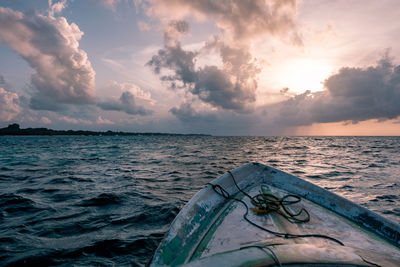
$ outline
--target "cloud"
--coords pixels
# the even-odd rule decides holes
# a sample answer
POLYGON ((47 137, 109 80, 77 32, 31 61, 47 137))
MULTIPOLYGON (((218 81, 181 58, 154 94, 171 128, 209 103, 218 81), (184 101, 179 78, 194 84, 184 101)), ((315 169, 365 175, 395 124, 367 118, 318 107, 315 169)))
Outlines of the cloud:
POLYGON ((152 111, 144 106, 148 106, 153 105, 154 102, 148 92, 145 92, 141 89, 133 84, 129 83, 122 83, 112 82, 106 87, 110 91, 122 91, 121 96, 117 99, 109 99, 97 102, 97 106, 104 110, 120 111, 132 115, 139 115, 143 116, 152 114, 152 111))
POLYGON ((38 121, 41 123, 46 124, 51 124, 52 122, 49 118, 45 117, 40 117, 42 118, 38 121))
POLYGON ((117 4, 121 1, 119 0, 100 0, 101 3, 108 8, 109 8, 113 11, 115 11, 116 5, 117 4))
POLYGON ((220 55, 222 61, 223 67, 219 68, 215 66, 206 66, 198 70, 198 79, 192 91, 194 94, 198 95, 200 99, 216 106, 220 106, 226 109, 240 111, 244 111, 251 109, 251 105, 255 102, 256 98, 257 80, 257 75, 260 71, 256 60, 253 59, 248 49, 243 47, 237 48, 217 40, 207 46, 205 50, 216 49, 220 55))
POLYGON ((30 108, 34 110, 44 110, 58 112, 66 111, 68 109, 68 105, 63 103, 55 102, 53 98, 45 95, 41 95, 37 94, 30 98, 29 103, 29 108, 30 108))
POLYGON ((57 119, 60 121, 71 124, 78 124, 89 125, 93 125, 93 122, 91 120, 87 120, 79 118, 74 118, 67 116, 59 116, 57 119))
POLYGON ((151 111, 143 107, 136 104, 135 97, 131 92, 127 91, 123 92, 118 100, 110 100, 103 102, 98 103, 98 105, 101 109, 106 110, 118 111, 122 111, 128 114, 135 115, 148 115, 152 113, 151 111))
POLYGON ((36 72, 31 77, 32 86, 37 90, 32 100, 32 108, 39 109, 46 109, 55 110, 49 106, 60 104, 84 104, 93 103, 95 91, 95 73, 85 52, 79 48, 79 41, 82 37, 83 33, 75 23, 69 24, 67 20, 63 17, 53 17, 54 14, 62 10, 65 1, 53 4, 50 0, 49 17, 33 12, 25 14, 8 8, 4 8, 0 7, 0 40, 18 53, 36 72))
POLYGON ((191 104, 189 103, 183 103, 178 107, 174 107, 169 111, 174 115, 181 121, 185 123, 188 123, 202 121, 215 122, 217 119, 216 114, 210 113, 203 113, 195 111, 191 104))
POLYGON ((220 134, 225 135, 228 133, 232 135, 239 133, 243 134, 247 134, 247 131, 250 127, 251 123, 247 116, 242 113, 238 114, 230 111, 208 110, 203 108, 195 107, 193 103, 184 102, 180 106, 171 108, 170 112, 179 120, 175 127, 181 131, 191 133, 220 134))
POLYGON ((147 23, 143 21, 139 21, 138 20, 137 25, 140 31, 146 32, 151 31, 152 27, 147 23))
POLYGON ((164 42, 165 48, 158 51, 158 54, 153 56, 151 60, 146 64, 151 67, 156 74, 161 74, 161 70, 164 68, 173 70, 175 73, 172 75, 162 75, 161 80, 171 82, 170 86, 174 89, 178 87, 183 88, 195 81, 196 77, 194 60, 197 54, 196 52, 187 51, 183 50, 178 39, 181 34, 186 34, 188 25, 186 21, 177 21, 175 22, 171 22, 164 32, 164 42), (182 82, 182 85, 178 85, 177 82, 182 82))
POLYGON ((239 1, 227 0, 213 1, 215 0, 150 0, 151 5, 147 11, 149 15, 159 17, 166 17, 170 19, 181 19, 187 16, 195 16, 202 20, 210 19, 215 21, 217 25, 226 36, 237 41, 242 41, 267 34, 277 35, 282 34, 290 34, 290 38, 292 42, 298 45, 302 44, 301 39, 296 30, 295 21, 297 6, 296 0, 243 0, 239 1))
POLYGON ((98 116, 96 120, 97 125, 98 124, 102 124, 111 125, 115 124, 114 122, 108 119, 101 117, 103 116, 98 116))
POLYGON ((264 121, 262 116, 257 111, 253 113, 238 113, 230 111, 213 110, 201 105, 197 106, 193 103, 188 103, 184 102, 180 106, 172 108, 170 111, 178 120, 178 124, 171 122, 171 124, 177 129, 181 129, 181 131, 193 133, 201 133, 221 135, 252 135, 256 134, 260 135, 276 135, 282 133, 282 127, 275 127, 275 125, 269 121, 264 121))
POLYGON ((20 100, 17 94, 13 92, 6 91, 4 88, 0 87, 0 122, 7 122, 11 121, 17 117, 21 112, 22 108, 20 104, 20 100))
POLYGON ((342 68, 335 74, 326 79, 324 84, 327 90, 321 92, 311 93, 309 91, 291 98, 288 100, 268 107, 269 113, 275 114, 275 121, 289 125, 309 125, 313 123, 318 123, 348 121, 357 122, 372 119, 377 119, 384 120, 397 118, 400 114, 400 65, 396 66, 391 58, 386 56, 375 65, 364 68, 356 68, 346 67, 342 68))
POLYGON ((11 92, 15 92, 15 88, 9 83, 6 80, 3 75, 0 74, 0 87, 1 87, 7 91, 11 92))
POLYGON ((23 113, 26 99, 17 94, 14 89, 5 79, 3 75, 0 75, 0 122, 8 122, 16 119, 23 113))
POLYGON ((165 82, 169 83, 170 89, 183 89, 198 97, 199 99, 216 107, 242 112, 247 111, 255 100, 255 93, 257 86, 256 76, 260 70, 247 49, 233 47, 226 44, 217 39, 215 39, 204 47, 202 52, 216 51, 220 54, 223 64, 222 68, 212 65, 207 65, 197 68, 195 66, 196 57, 201 56, 201 52, 186 51, 182 47, 179 39, 182 35, 187 33, 189 29, 188 23, 184 21, 171 21, 164 32, 164 49, 159 50, 157 55, 154 55, 147 65, 151 67, 156 74, 160 74, 160 79, 165 82), (171 71, 173 73, 163 74, 162 70, 171 71))
POLYGON ((157 18, 165 24, 164 31, 164 48, 159 50, 147 64, 153 69, 154 73, 159 74, 162 81, 167 83, 170 89, 182 89, 187 93, 196 96, 201 100, 223 110, 231 110, 237 112, 248 112, 252 110, 256 100, 257 80, 261 69, 258 62, 251 53, 251 44, 254 39, 265 36, 278 36, 282 38, 289 38, 291 43, 295 45, 302 45, 301 37, 297 32, 295 22, 297 5, 295 0, 269 0, 247 0, 239 1, 223 0, 219 1, 203 0, 169 0, 165 1, 151 0, 141 4, 151 4, 145 7, 148 15, 157 18), (183 48, 180 39, 189 32, 189 24, 183 19, 191 17, 201 20, 210 20, 215 22, 220 31, 217 35, 210 37, 204 47, 197 51, 191 51, 183 48), (207 64, 200 66, 195 63, 212 53, 217 54, 221 60, 221 64, 207 64))
POLYGON ((63 9, 67 7, 67 0, 63 0, 59 2, 55 2, 54 5, 52 0, 48 0, 49 9, 48 10, 49 17, 54 17, 55 14, 60 13, 61 13, 63 9))

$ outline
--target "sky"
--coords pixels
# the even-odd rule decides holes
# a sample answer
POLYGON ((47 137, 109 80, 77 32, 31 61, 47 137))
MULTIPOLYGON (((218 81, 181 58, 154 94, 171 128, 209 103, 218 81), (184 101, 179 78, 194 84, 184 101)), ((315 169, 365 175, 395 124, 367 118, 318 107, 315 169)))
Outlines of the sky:
POLYGON ((103 131, 194 133, 221 135, 400 135, 400 123, 400 6, 398 0, 240 0, 60 0, 0 0, 0 128, 16 122, 23 127, 43 127, 55 129, 76 129, 103 131))

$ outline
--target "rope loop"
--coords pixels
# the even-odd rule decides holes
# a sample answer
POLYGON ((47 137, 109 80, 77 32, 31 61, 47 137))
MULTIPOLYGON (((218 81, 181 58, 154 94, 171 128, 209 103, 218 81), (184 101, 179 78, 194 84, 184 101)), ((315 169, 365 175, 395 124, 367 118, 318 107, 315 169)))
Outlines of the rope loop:
POLYGON ((218 184, 207 183, 210 185, 211 185, 214 191, 226 199, 230 199, 231 198, 229 193, 222 187, 218 184))

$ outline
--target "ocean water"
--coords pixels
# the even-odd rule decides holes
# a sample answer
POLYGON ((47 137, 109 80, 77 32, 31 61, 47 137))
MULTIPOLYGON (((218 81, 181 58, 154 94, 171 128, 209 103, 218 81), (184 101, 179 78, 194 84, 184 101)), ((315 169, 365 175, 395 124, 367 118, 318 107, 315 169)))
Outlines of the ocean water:
POLYGON ((296 175, 345 197, 400 224, 400 137, 223 137, 201 136, 129 136, 123 137, 59 136, 47 137, 27 136, 5 137, 0 135, 0 265, 33 265, 37 266, 58 265, 91 265, 120 266, 126 265, 141 266, 148 262, 172 220, 187 201, 208 182, 229 170, 249 162, 260 162, 296 175))

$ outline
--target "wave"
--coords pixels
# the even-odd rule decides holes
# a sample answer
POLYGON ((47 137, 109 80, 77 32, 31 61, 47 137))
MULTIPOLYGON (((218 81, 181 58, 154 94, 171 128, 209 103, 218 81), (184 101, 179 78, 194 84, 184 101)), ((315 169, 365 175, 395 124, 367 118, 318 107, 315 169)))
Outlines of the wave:
POLYGON ((123 202, 123 198, 115 194, 109 193, 102 193, 98 195, 98 196, 84 200, 77 204, 77 206, 88 207, 94 206, 103 207, 101 206, 116 205, 120 204, 123 202))

